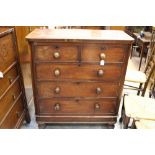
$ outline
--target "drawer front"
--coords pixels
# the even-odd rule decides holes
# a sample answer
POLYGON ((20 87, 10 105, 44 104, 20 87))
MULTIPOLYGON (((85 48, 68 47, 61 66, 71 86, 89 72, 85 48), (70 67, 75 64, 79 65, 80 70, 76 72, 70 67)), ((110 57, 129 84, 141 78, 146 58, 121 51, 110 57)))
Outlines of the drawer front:
POLYGON ((56 64, 38 64, 37 66, 36 64, 37 79, 42 80, 54 80, 63 79, 86 80, 93 80, 102 81, 100 80, 109 81, 119 81, 121 76, 122 65, 118 64, 107 64, 103 66, 95 65, 81 65, 81 66, 70 64, 71 65, 65 64, 60 64, 62 65, 56 64))
POLYGON ((20 84, 19 86, 19 81, 16 81, 15 83, 4 96, 4 97, 0 99, 0 121, 1 121, 10 108, 16 100, 20 94, 21 93, 20 84))
POLYGON ((53 45, 49 46, 36 46, 35 49, 35 56, 36 60, 41 61, 57 61, 55 62, 60 61, 77 61, 78 57, 78 48, 75 46, 65 46, 67 45, 60 46, 62 45, 58 46, 53 45))
POLYGON ((117 84, 107 83, 98 83, 90 82, 92 83, 76 82, 71 82, 73 83, 67 82, 40 82, 37 84, 38 90, 38 94, 39 96, 44 98, 49 97, 117 97, 118 95, 118 86, 117 84))
POLYGON ((16 66, 14 67, 10 70, 4 75, 4 78, 1 78, 0 81, 0 88, 1 86, 0 91, 0 96, 4 93, 7 88, 12 84, 17 77, 18 75, 16 66))
POLYGON ((91 62, 95 61, 99 62, 100 60, 104 60, 106 62, 124 62, 125 55, 125 51, 123 47, 113 46, 109 46, 99 45, 95 46, 97 45, 87 45, 83 47, 82 56, 82 61, 91 62))
POLYGON ((116 112, 116 101, 114 100, 81 100, 77 101, 71 100, 51 100, 47 99, 49 100, 43 100, 39 101, 39 106, 40 114, 57 114, 68 115, 66 114, 79 115, 77 114, 82 115, 86 114, 89 115, 100 115, 115 114, 116 112))
POLYGON ((9 34, 1 38, 0 39, 0 71, 3 71, 9 67, 12 63, 16 61, 16 54, 14 50, 13 41, 12 34, 9 34))
POLYGON ((0 126, 0 128, 4 129, 8 129, 15 128, 17 123, 18 123, 19 120, 22 114, 24 109, 23 108, 22 101, 21 97, 16 103, 13 108, 12 108, 10 112, 6 118, 0 126))

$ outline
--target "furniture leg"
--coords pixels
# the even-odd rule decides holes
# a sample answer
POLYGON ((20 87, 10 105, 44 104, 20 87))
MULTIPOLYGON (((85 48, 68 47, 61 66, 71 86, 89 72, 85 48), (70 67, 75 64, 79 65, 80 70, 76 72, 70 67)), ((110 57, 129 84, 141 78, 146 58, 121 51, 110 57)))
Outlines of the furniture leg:
POLYGON ((136 129, 135 121, 134 118, 131 126, 131 129, 136 129))
POLYGON ((140 60, 139 69, 140 71, 142 61, 144 49, 144 46, 142 45, 140 53, 140 60))
POLYGON ((129 117, 125 115, 125 117, 123 119, 123 129, 127 129, 128 128, 129 120, 130 122, 130 117, 129 117))
POLYGON ((133 54, 134 47, 132 47, 131 53, 130 56, 130 60, 132 58, 132 54, 133 54))
POLYGON ((38 126, 39 129, 45 129, 46 128, 46 124, 44 123, 39 123, 38 126))
POLYGON ((140 93, 143 83, 140 83, 138 93, 137 91, 137 95, 140 95, 140 93))
POLYGON ((27 110, 25 116, 26 123, 30 123, 31 121, 30 115, 28 109, 27 110))
POLYGON ((120 116, 119 122, 122 123, 124 115, 125 115, 125 111, 124 102, 125 95, 124 94, 123 100, 121 113, 121 118, 120 116))
POLYGON ((108 124, 107 127, 109 129, 114 129, 114 124, 108 124))

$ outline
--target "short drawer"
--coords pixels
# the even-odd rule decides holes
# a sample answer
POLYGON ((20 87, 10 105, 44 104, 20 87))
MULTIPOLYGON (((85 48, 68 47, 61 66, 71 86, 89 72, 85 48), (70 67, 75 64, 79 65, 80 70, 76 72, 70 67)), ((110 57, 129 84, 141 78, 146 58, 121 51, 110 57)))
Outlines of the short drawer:
POLYGON ((54 62, 61 61, 74 61, 72 62, 78 61, 78 50, 77 46, 70 45, 66 46, 68 45, 46 45, 48 46, 43 45, 41 46, 36 46, 35 49, 35 57, 37 61, 56 61, 54 62))
POLYGON ((0 80, 0 88, 1 86, 0 91, 0 96, 4 93, 9 86, 13 83, 16 78, 17 78, 18 74, 16 66, 14 67, 7 72, 2 79, 1 77, 0 80))
POLYGON ((55 100, 51 99, 53 100, 43 100, 39 101, 39 106, 40 114, 57 114, 68 115, 66 114, 79 115, 77 114, 82 115, 86 114, 89 115, 106 115, 115 114, 116 112, 116 100, 96 100, 98 99, 92 100, 77 100, 79 101, 71 100, 55 100))
POLYGON ((119 81, 121 77, 122 65, 120 64, 107 64, 103 66, 95 65, 81 65, 81 66, 70 64, 45 64, 41 63, 43 64, 38 64, 36 65, 36 69, 37 79, 40 80, 53 80, 64 79, 87 80, 92 80, 103 81, 101 80, 108 81, 119 81))
POLYGON ((14 84, 8 91, 0 100, 0 122, 9 110, 10 108, 17 99, 21 92, 19 81, 17 80, 14 84))
POLYGON ((117 97, 118 95, 118 86, 119 85, 110 83, 106 83, 82 82, 38 82, 37 85, 38 90, 38 94, 39 96, 44 98, 49 97, 117 97))
POLYGON ((108 63, 113 62, 113 63, 116 62, 124 62, 125 55, 125 51, 123 47, 122 46, 118 47, 120 46, 116 46, 112 45, 114 46, 101 45, 89 44, 90 45, 86 45, 83 47, 82 56, 82 61, 87 62, 99 62, 100 60, 104 60, 106 62, 110 62, 108 63))
POLYGON ((1 38, 0 39, 0 71, 3 71, 7 69, 12 63, 16 61, 16 52, 14 50, 13 39, 12 34, 9 34, 1 38))
POLYGON ((24 111, 23 104, 22 105, 22 100, 20 97, 19 99, 15 104, 11 110, 10 112, 2 123, 0 123, 0 128, 5 129, 10 129, 15 128, 18 123, 19 122, 22 115, 24 111))

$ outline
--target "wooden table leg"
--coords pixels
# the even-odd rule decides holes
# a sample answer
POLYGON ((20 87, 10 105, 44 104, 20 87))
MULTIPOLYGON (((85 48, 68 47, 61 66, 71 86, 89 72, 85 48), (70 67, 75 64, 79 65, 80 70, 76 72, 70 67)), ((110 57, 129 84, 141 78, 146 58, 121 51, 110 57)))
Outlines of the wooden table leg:
POLYGON ((139 71, 140 71, 142 61, 144 50, 144 46, 142 45, 141 49, 140 53, 141 51, 140 58, 139 71))

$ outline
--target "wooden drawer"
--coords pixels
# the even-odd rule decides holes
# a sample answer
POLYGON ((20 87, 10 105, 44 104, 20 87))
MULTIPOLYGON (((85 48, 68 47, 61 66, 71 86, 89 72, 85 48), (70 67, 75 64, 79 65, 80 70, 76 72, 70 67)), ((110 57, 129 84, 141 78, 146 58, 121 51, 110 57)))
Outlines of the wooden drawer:
POLYGON ((39 82, 37 85, 38 89, 38 93, 40 97, 77 97, 117 97, 118 95, 118 85, 116 84, 109 83, 105 83, 83 82, 39 82))
POLYGON ((91 62, 99 62, 100 60, 104 60, 106 62, 124 62, 125 55, 125 51, 123 47, 121 46, 112 46, 102 45, 88 44, 90 45, 86 45, 83 47, 82 56, 82 61, 91 62))
POLYGON ((0 122, 9 110, 10 108, 16 100, 20 94, 21 92, 19 81, 17 80, 15 83, 1 99, 0 97, 0 122))
POLYGON ((16 124, 17 125, 20 120, 21 122, 20 117, 22 116, 24 109, 23 110, 22 100, 20 97, 19 99, 15 104, 11 110, 10 112, 2 123, 1 125, 0 123, 0 128, 5 129, 7 129, 16 128, 16 124))
POLYGON ((3 71, 7 69, 12 63, 16 61, 16 53, 14 51, 13 40, 12 35, 11 33, 1 38, 0 39, 0 71, 3 71))
POLYGON ((0 91, 0 96, 5 92, 8 87, 12 84, 17 77, 18 75, 16 66, 14 67, 10 70, 4 75, 4 78, 0 78, 0 88, 1 86, 0 91))
POLYGON ((70 45, 66 46, 68 45, 53 45, 47 46, 49 45, 45 46, 46 45, 42 46, 36 46, 35 49, 35 59, 39 61, 65 61, 70 62, 68 61, 72 61, 74 62, 79 60, 77 60, 78 58, 78 48, 76 46, 70 45))
POLYGON ((116 100, 100 100, 94 99, 96 100, 81 100, 77 101, 73 100, 51 100, 47 99, 49 100, 40 100, 39 102, 39 106, 40 114, 57 114, 66 115, 70 114, 75 115, 102 115, 115 114, 116 112, 116 100))
POLYGON ((37 79, 40 80, 52 80, 65 79, 72 80, 70 79, 79 80, 93 80, 102 81, 100 80, 109 81, 119 81, 121 76, 122 65, 120 64, 107 64, 103 66, 95 65, 81 65, 81 66, 70 64, 42 64, 44 63, 36 65, 36 69, 37 79))

